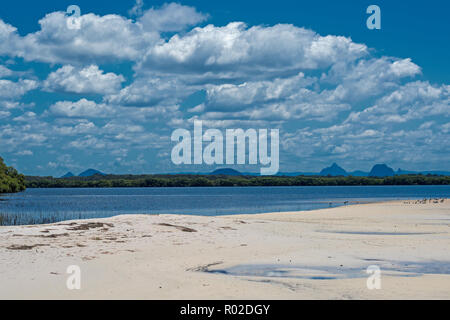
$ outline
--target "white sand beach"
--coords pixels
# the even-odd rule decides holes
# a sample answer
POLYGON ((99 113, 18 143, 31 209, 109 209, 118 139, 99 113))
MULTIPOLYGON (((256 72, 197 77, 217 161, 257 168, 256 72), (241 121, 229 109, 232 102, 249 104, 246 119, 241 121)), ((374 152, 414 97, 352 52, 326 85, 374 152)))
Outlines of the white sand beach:
POLYGON ((407 201, 356 205, 315 211, 215 217, 168 215, 126 215, 103 219, 64 222, 47 225, 0 227, 0 299, 265 299, 450 299, 450 200, 422 203, 407 201), (381 290, 368 290, 366 283, 367 279, 366 268, 376 264, 381 270, 381 290), (67 269, 71 265, 78 265, 81 271, 81 290, 69 290, 66 285, 67 269))

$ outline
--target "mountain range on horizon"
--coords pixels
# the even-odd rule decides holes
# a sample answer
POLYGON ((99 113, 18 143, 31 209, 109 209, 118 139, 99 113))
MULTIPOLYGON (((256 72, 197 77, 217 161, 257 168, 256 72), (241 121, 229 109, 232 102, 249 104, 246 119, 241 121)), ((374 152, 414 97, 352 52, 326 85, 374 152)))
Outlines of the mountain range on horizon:
POLYGON ((371 170, 367 172, 359 170, 351 171, 347 171, 341 167, 337 163, 333 163, 330 167, 325 167, 322 171, 318 173, 310 172, 301 172, 283 173, 281 172, 277 175, 295 176, 295 175, 318 176, 346 176, 365 177, 363 176, 372 177, 387 177, 396 175, 417 174, 421 174, 425 175, 429 174, 434 175, 443 175, 447 176, 450 175, 450 172, 446 171, 433 170, 417 171, 412 171, 404 170, 400 168, 396 171, 390 167, 385 164, 377 164, 373 166, 371 170))
MULTIPOLYGON (((372 177, 388 177, 396 175, 418 174, 429 175, 427 174, 436 175, 441 175, 450 176, 450 172, 444 171, 412 171, 404 170, 400 168, 396 171, 385 164, 375 164, 369 172, 357 170, 353 171, 347 171, 336 163, 333 163, 330 167, 326 167, 319 172, 279 172, 276 176, 331 176, 335 177, 339 176, 372 177)), ((214 175, 241 176, 259 176, 259 173, 241 172, 231 168, 219 168, 209 173, 199 172, 187 172, 171 173, 170 175, 180 174, 193 175, 203 175, 207 174, 214 175)), ((87 169, 78 175, 78 177, 90 177, 96 175, 108 175, 96 169, 87 169)), ((66 178, 77 177, 70 171, 59 178, 66 178)))
MULTIPOLYGON (((93 169, 87 169, 79 174, 78 177, 88 177, 96 175, 106 175, 106 174, 100 171, 93 169)), ((76 176, 70 171, 64 175, 59 178, 71 178, 76 176)))
POLYGON ((391 168, 384 164, 378 164, 374 165, 370 172, 356 171, 352 172, 348 172, 337 164, 338 163, 333 163, 332 166, 326 168, 322 170, 319 174, 321 176, 358 176, 381 177, 387 177, 395 175, 395 171, 391 168))

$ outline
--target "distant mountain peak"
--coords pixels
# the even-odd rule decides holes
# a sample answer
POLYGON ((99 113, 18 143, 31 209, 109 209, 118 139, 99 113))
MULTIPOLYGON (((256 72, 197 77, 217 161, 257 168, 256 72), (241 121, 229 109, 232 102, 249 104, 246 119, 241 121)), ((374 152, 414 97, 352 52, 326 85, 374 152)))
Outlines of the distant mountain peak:
POLYGON ((68 172, 64 175, 60 177, 62 178, 67 178, 74 177, 74 174, 73 173, 69 171, 70 172, 68 172))
POLYGON ((386 165, 387 164, 376 164, 372 169, 369 174, 370 177, 387 177, 394 176, 395 174, 394 170, 386 165))
POLYGON ((330 167, 324 168, 320 173, 320 175, 325 176, 347 176, 348 174, 345 170, 336 163, 333 163, 330 167))
POLYGON ((105 175, 105 174, 97 170, 93 169, 88 169, 78 175, 80 177, 89 177, 97 174, 101 175, 105 175))
POLYGON ((240 172, 236 170, 229 168, 221 168, 216 170, 209 174, 212 175, 221 175, 236 176, 240 176, 244 175, 240 172))

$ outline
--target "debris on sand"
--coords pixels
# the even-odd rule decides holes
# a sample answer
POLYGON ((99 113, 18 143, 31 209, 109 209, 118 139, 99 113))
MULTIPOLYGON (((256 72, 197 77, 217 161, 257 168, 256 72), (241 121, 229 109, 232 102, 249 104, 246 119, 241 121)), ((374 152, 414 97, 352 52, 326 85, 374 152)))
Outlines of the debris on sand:
POLYGON ((47 246, 48 246, 47 244, 43 244, 25 245, 18 245, 14 244, 7 247, 6 248, 10 250, 30 250, 36 247, 47 246))
POLYGON ((68 230, 73 231, 88 230, 98 228, 104 228, 105 226, 112 227, 113 227, 113 224, 109 223, 90 222, 89 223, 85 223, 77 225, 74 225, 74 226, 67 229, 68 230))
POLYGON ((197 232, 197 230, 190 228, 187 227, 174 225, 166 223, 159 223, 158 225, 162 226, 173 227, 181 231, 186 232, 197 232))

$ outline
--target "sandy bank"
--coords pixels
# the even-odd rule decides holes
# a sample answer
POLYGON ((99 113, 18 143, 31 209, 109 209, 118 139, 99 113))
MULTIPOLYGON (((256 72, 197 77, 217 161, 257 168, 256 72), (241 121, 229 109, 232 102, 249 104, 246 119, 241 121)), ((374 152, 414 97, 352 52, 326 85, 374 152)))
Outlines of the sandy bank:
POLYGON ((407 201, 357 205, 315 211, 215 217, 168 215, 151 216, 141 215, 118 216, 113 218, 63 222, 49 225, 10 227, 0 227, 0 299, 19 298, 95 299, 112 298, 162 299, 351 299, 450 298, 450 200, 438 203, 407 201), (381 270, 381 290, 368 290, 366 283, 367 279, 366 268, 371 265, 379 266, 381 270), (69 276, 66 271, 71 264, 81 268, 81 290, 67 290, 66 281, 69 276))

